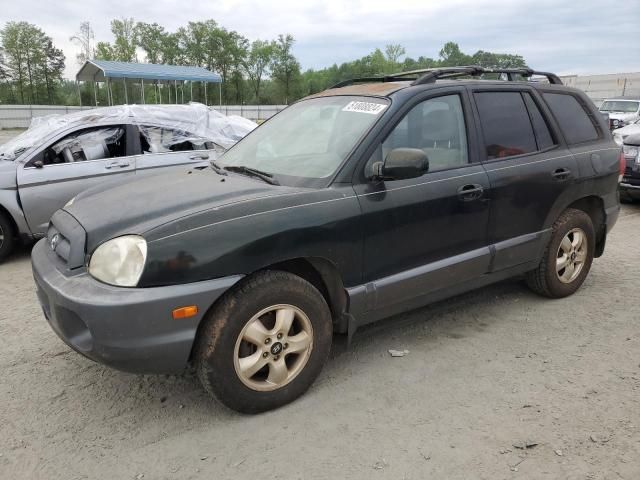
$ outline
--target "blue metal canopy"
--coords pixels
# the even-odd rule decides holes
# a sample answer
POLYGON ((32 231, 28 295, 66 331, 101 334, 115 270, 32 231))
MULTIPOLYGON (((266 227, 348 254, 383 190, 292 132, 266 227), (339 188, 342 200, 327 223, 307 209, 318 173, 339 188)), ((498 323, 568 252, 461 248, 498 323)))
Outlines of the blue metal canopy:
POLYGON ((214 83, 221 83, 222 79, 220 75, 201 67, 139 63, 135 63, 101 60, 87 60, 76 75, 76 81, 82 81, 103 82, 108 78, 127 78, 134 79, 153 80, 162 82, 185 81, 190 81, 214 83))

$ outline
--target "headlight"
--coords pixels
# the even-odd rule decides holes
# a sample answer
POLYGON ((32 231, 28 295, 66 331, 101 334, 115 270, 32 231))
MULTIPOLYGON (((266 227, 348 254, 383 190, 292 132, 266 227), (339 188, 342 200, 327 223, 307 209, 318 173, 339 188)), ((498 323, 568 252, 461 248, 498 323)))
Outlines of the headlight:
POLYGON ((621 135, 614 133, 613 136, 614 142, 619 146, 623 146, 623 139, 621 135))
POLYGON ((639 148, 638 146, 627 145, 623 145, 623 153, 626 159, 627 158, 635 158, 638 156, 639 148))
POLYGON ((98 247, 91 257, 89 264, 89 273, 96 279, 108 284, 126 287, 136 287, 145 267, 147 252, 147 244, 144 238, 136 235, 127 235, 109 240, 98 247))
POLYGON ((66 204, 65 204, 63 208, 66 208, 71 206, 75 201, 76 197, 71 198, 66 204))

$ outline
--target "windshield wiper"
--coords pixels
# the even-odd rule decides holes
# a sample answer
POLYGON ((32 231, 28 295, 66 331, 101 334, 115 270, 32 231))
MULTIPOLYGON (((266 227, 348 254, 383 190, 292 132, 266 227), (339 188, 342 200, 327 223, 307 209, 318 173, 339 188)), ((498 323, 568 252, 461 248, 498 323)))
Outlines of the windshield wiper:
POLYGON ((210 163, 211 167, 217 174, 225 176, 228 175, 226 171, 218 164, 213 160, 211 160, 210 163))
POLYGON ((224 169, 233 172, 244 174, 262 179, 264 181, 272 185, 280 185, 278 181, 274 179, 272 174, 255 169, 250 167, 244 166, 238 166, 230 165, 224 167, 224 169))

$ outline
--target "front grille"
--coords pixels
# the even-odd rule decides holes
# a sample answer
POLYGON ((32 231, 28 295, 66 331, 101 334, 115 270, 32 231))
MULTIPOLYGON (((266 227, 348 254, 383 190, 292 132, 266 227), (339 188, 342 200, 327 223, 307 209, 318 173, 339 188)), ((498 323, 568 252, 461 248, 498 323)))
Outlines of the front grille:
POLYGON ((86 235, 85 230, 75 218, 61 209, 54 214, 48 227, 46 240, 49 248, 54 252, 66 269, 70 270, 84 266, 86 235))

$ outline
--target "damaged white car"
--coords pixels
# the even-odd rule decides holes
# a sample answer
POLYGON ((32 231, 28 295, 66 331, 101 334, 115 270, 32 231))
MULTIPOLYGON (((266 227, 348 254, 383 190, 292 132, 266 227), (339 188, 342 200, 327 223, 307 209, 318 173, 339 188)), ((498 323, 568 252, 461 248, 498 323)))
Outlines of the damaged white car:
MULTIPOLYGON (((70 201, 79 193, 102 182, 123 180, 132 176, 150 175, 168 168, 205 167, 257 126, 254 122, 237 116, 225 116, 201 104, 186 105, 129 105, 82 111, 66 115, 54 115, 34 119, 29 129, 0 147, 0 261, 8 255, 18 239, 28 240, 44 236, 51 215, 70 201)), ((113 206, 126 209, 126 205, 113 206)))

